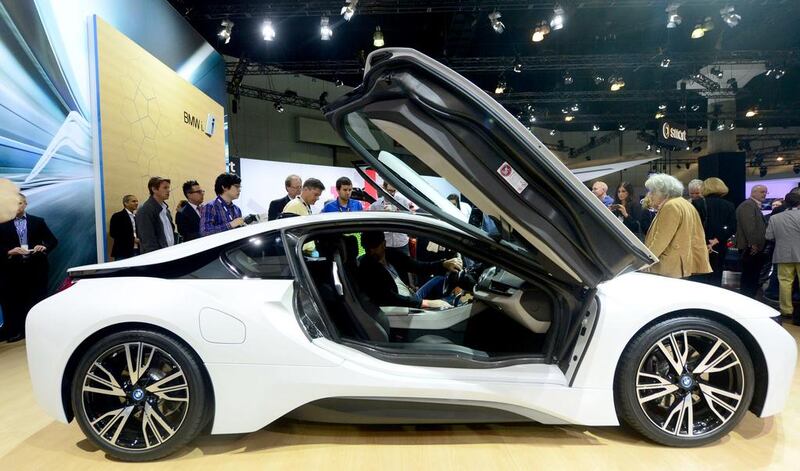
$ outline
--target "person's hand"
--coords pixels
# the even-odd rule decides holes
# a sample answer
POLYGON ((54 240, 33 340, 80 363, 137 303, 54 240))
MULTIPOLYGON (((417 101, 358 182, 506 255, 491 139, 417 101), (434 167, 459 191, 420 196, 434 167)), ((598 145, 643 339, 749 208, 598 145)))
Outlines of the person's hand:
POLYGON ((422 300, 422 308, 427 309, 448 309, 454 307, 447 302, 439 299, 433 300, 422 300))
POLYGON ((442 262, 443 267, 450 272, 460 272, 463 268, 463 264, 461 260, 457 258, 451 258, 453 259, 446 260, 442 262))
POLYGON ((21 256, 29 254, 28 253, 28 251, 20 247, 15 247, 7 252, 7 255, 12 256, 17 255, 21 256))
POLYGON ((140 240, 137 236, 137 238, 134 238, 134 244, 136 245, 140 244, 140 240))
POLYGON ((243 219, 242 216, 231 221, 230 224, 231 228, 234 228, 242 226, 245 224, 243 219))
POLYGON ((719 244, 719 240, 717 238, 713 238, 708 241, 709 243, 708 245, 711 247, 713 247, 718 244, 719 244))
POLYGON ((39 253, 44 252, 46 251, 46 247, 43 245, 37 245, 33 248, 32 253, 39 253))
POLYGON ((760 251, 759 247, 756 245, 751 245, 750 248, 750 254, 753 255, 758 254, 760 251))
POLYGON ((627 218, 629 216, 627 211, 624 205, 620 204, 616 204, 618 205, 615 205, 617 210, 619 210, 620 214, 625 218, 627 218))

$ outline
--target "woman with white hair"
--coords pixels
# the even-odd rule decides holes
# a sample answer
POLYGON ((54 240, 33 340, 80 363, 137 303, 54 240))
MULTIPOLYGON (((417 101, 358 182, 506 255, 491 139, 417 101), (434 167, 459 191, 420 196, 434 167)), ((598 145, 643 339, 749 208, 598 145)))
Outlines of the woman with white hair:
POLYGON ((654 174, 645 182, 650 202, 658 212, 646 235, 645 244, 659 259, 658 263, 650 267, 650 272, 676 278, 684 278, 697 274, 712 273, 703 227, 699 216, 693 205, 683 198, 683 186, 679 180, 667 174, 654 174))
POLYGON ((688 193, 690 201, 701 200, 704 196, 704 181, 700 179, 693 179, 688 183, 687 188, 688 193))

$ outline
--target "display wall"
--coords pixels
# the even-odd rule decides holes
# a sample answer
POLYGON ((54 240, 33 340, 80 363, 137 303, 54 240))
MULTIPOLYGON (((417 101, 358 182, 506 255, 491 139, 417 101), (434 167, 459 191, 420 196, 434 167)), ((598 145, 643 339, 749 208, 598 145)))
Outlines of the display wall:
MULTIPOLYGON (((181 199, 185 199, 181 189, 183 181, 196 180, 206 189, 208 198, 212 198, 215 178, 225 170, 223 107, 102 19, 94 16, 92 24, 96 62, 94 90, 96 99, 97 119, 94 124, 99 142, 97 163, 100 185, 98 190, 102 211, 98 223, 104 225, 114 212, 120 211, 123 195, 135 194, 142 204, 148 197, 147 182, 153 175, 172 179, 172 192, 167 204, 173 209, 181 199)), ((108 241, 104 238, 100 242, 109 247, 108 241)))
POLYGON ((12 180, 28 197, 30 213, 44 217, 60 242, 59 248, 50 256, 51 288, 61 282, 67 267, 96 262, 98 258, 98 235, 104 236, 102 226, 96 224, 94 189, 97 183, 93 172, 88 22, 91 15, 97 14, 166 65, 221 104, 225 104, 224 60, 165 0, 139 0, 132 2, 97 0, 0 0, 0 137, 0 177, 12 180))

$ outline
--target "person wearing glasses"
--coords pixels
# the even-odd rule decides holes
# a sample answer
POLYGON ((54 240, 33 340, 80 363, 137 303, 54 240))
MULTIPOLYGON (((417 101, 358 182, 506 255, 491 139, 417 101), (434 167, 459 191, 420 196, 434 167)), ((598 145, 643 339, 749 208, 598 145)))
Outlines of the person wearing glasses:
POLYGON ((200 230, 200 226, 202 215, 201 211, 204 199, 204 191, 196 180, 189 180, 182 185, 183 192, 187 200, 187 204, 176 213, 176 220, 177 230, 184 241, 196 239, 201 237, 200 230))
POLYGON ((232 202, 240 196, 241 188, 241 180, 238 176, 228 173, 224 173, 217 176, 214 187, 217 197, 211 202, 203 207, 201 211, 201 221, 200 230, 201 236, 204 236, 229 230, 238 227, 243 226, 245 223, 242 217, 241 209, 232 202))

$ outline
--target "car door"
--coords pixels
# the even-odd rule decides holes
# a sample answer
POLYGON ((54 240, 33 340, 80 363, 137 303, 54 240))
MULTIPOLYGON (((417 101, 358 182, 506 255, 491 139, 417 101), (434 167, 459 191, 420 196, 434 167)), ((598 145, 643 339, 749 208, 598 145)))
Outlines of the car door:
POLYGON ((397 48, 377 50, 368 57, 363 84, 326 109, 326 117, 341 136, 385 179, 422 208, 462 229, 483 237, 488 235, 467 223, 466 217, 422 176, 433 173, 445 179, 486 214, 498 220, 507 234, 511 233, 531 245, 518 253, 543 266, 554 265, 553 276, 590 287, 623 273, 645 267, 657 261, 651 252, 613 216, 591 192, 540 142, 506 110, 478 87, 443 65, 414 50, 397 48))

